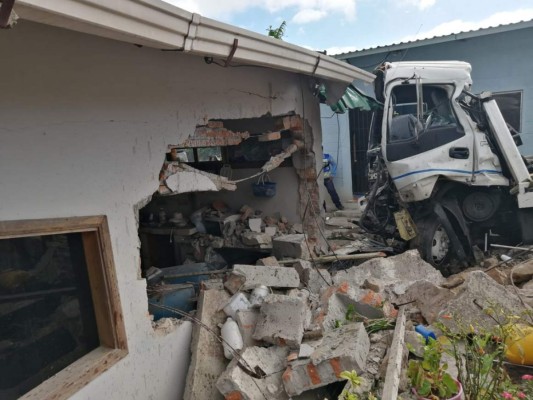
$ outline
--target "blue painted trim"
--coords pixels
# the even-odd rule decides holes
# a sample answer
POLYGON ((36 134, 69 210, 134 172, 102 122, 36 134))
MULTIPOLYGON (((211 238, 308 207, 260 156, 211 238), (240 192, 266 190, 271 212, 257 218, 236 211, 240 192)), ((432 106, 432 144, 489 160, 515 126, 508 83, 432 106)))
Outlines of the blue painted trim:
POLYGON ((452 169, 424 169, 426 170, 421 170, 409 172, 398 176, 391 179, 395 180, 400 179, 411 175, 429 172, 448 172, 466 174, 471 175, 472 173, 477 174, 485 173, 492 174, 502 174, 502 171, 494 170, 484 170, 472 171, 452 169))

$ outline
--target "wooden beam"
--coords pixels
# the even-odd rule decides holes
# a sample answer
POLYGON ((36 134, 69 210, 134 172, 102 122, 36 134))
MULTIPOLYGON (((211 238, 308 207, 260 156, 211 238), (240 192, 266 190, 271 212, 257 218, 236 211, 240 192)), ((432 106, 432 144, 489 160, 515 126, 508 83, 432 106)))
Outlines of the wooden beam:
POLYGON ((405 306, 400 306, 396 322, 392 344, 389 351, 388 362, 382 398, 389 400, 396 400, 398 396, 398 391, 400 380, 400 376, 402 368, 402 362, 405 340, 405 327, 406 323, 405 306))

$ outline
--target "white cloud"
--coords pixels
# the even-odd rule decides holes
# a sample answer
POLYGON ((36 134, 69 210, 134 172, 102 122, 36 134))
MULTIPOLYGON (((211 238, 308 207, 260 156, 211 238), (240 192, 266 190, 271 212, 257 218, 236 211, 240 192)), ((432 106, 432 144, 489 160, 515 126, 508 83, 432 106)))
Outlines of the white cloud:
MULTIPOLYGON (((292 21, 297 24, 303 24, 320 20, 332 14, 340 15, 343 18, 350 21, 354 19, 356 14, 356 0, 339 0, 335 1, 327 0, 286 0, 282 1, 276 0, 222 0, 164 0, 167 2, 191 12, 195 12, 209 17, 218 19, 230 17, 236 13, 242 12, 254 8, 261 8, 271 13, 283 11, 294 13, 292 17, 287 19, 292 21)), ((422 1, 435 1, 433 0, 419 0, 422 1)))
POLYGON ((400 3, 402 5, 406 5, 413 6, 419 9, 420 10, 424 10, 433 6, 436 2, 436 0, 401 0, 400 3))
POLYGON ((357 50, 361 48, 354 46, 334 46, 326 49, 328 55, 333 55, 352 52, 357 50))
POLYGON ((527 9, 520 9, 513 11, 502 12, 496 13, 480 21, 465 21, 458 19, 443 23, 429 30, 413 35, 407 36, 401 39, 402 42, 428 38, 479 29, 497 26, 503 24, 508 24, 525 20, 533 19, 533 8, 527 9))
POLYGON ((297 12, 292 19, 292 22, 299 24, 304 24, 317 21, 325 17, 328 14, 324 10, 308 9, 304 9, 297 12))

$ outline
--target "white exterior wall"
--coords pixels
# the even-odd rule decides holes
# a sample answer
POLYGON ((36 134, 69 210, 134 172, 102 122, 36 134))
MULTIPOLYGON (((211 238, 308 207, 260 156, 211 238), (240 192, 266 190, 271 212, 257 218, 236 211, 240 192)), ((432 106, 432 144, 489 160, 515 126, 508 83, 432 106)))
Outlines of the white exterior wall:
MULTIPOLYGON (((348 113, 340 114, 334 114, 329 106, 322 104, 320 109, 322 129, 323 151, 331 155, 337 163, 337 172, 333 182, 342 203, 353 199, 352 180, 350 142, 349 131, 348 113)), ((328 209, 336 209, 325 188, 323 188, 328 209)), ((321 178, 321 185, 323 186, 321 178)))
MULTIPOLYGON (((308 119, 315 134, 315 150, 320 161, 320 122, 317 102, 294 74, 254 67, 224 68, 205 64, 203 59, 174 52, 163 52, 22 21, 14 29, 0 31, 0 51, 3 59, 0 65, 0 220, 65 217, 104 214, 108 217, 130 355, 71 397, 75 399, 180 399, 189 362, 190 323, 186 322, 169 334, 152 330, 147 307, 146 282, 140 278, 140 258, 136 207, 158 188, 158 176, 168 144, 176 144, 194 131, 195 126, 213 118, 234 118, 257 117, 269 112, 275 115, 293 111, 308 119), (302 92, 305 97, 306 110, 302 110, 302 92)), ((294 180, 292 176, 286 180, 292 185, 288 201, 279 201, 285 211, 296 198, 294 180)))

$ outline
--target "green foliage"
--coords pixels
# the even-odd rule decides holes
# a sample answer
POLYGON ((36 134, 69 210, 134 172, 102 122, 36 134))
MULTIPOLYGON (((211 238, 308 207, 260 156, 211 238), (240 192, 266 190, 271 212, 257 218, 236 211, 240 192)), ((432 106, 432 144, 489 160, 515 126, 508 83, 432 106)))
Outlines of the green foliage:
POLYGON ((286 25, 286 21, 282 21, 282 22, 279 27, 275 28, 273 28, 271 24, 267 30, 267 35, 274 38, 279 39, 281 40, 285 34, 286 25))
POLYGON ((410 360, 408 367, 408 375, 414 388, 420 396, 436 399, 449 399, 458 393, 458 385, 451 376, 446 372, 449 366, 445 363, 441 363, 441 359, 444 352, 443 346, 440 342, 430 338, 428 343, 424 348, 424 355, 422 360, 410 360))
POLYGON ((345 371, 341 372, 340 377, 348 381, 348 388, 344 389, 338 398, 338 400, 379 400, 371 393, 367 393, 360 395, 356 392, 357 388, 361 386, 364 382, 364 378, 360 377, 355 370, 350 371, 345 371))

